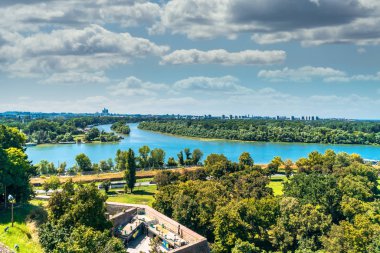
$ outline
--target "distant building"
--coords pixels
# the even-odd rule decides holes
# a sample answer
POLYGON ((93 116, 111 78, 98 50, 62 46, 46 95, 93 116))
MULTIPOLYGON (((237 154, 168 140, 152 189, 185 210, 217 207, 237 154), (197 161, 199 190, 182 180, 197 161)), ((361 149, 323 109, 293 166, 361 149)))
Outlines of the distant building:
POLYGON ((105 115, 109 115, 109 110, 107 108, 103 108, 102 113, 100 114, 105 115))

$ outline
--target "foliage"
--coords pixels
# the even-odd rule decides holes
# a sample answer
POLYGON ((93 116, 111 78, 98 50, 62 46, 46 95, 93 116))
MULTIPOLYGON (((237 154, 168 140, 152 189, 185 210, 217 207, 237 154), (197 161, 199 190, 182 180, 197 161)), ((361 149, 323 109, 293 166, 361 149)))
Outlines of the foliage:
POLYGON ((318 143, 351 144, 380 144, 380 123, 376 122, 362 121, 329 120, 307 121, 294 121, 282 120, 260 119, 238 120, 204 119, 199 120, 173 120, 147 121, 139 123, 139 128, 147 130, 151 130, 166 133, 192 137, 213 138, 237 140, 250 141, 289 142, 318 143))
POLYGON ((16 199, 16 202, 23 202, 28 200, 32 194, 32 190, 29 181, 30 177, 36 173, 35 170, 24 151, 23 146, 25 142, 25 136, 16 129, 0 125, 0 201, 6 205, 6 199, 9 194, 13 195, 16 199))
POLYGON ((131 149, 129 149, 126 156, 126 166, 125 175, 126 185, 131 191, 132 194, 136 181, 136 161, 134 153, 135 152, 131 149))
POLYGON ((79 171, 91 171, 93 170, 90 158, 86 155, 84 153, 80 153, 82 154, 77 155, 75 159, 79 168, 79 171))
POLYGON ((39 231, 40 241, 46 252, 87 252, 91 251, 104 252, 122 252, 123 246, 121 242, 116 239, 111 238, 108 229, 112 226, 105 216, 105 202, 107 197, 100 192, 94 184, 86 185, 78 185, 75 191, 73 183, 69 181, 63 185, 63 192, 55 192, 50 199, 47 207, 49 212, 49 219, 45 224, 41 225, 39 231))
POLYGON ((128 125, 127 126, 125 121, 118 121, 111 125, 111 129, 117 133, 126 134, 127 136, 130 132, 130 129, 128 125))

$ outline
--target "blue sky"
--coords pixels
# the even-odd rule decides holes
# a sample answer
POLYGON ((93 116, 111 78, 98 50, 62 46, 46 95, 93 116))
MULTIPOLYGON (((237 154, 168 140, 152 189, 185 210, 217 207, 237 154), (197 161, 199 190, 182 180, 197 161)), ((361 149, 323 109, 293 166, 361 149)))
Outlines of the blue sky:
POLYGON ((53 112, 96 112, 107 106, 111 112, 128 113, 219 115, 225 114, 276 115, 318 115, 322 117, 336 117, 376 119, 380 118, 380 2, 376 0, 179 0, 164 1, 126 0, 68 0, 64 1, 20 0, 2 0, 0 4, 0 111, 15 110, 53 112))

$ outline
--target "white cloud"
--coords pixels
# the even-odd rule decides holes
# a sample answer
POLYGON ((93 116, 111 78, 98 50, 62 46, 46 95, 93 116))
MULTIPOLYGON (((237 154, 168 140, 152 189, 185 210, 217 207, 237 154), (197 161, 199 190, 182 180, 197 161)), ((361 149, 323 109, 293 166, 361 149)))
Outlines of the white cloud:
POLYGON ((68 71, 70 72, 59 73, 55 73, 46 79, 42 80, 41 83, 47 83, 47 84, 51 83, 55 84, 72 83, 78 84, 79 83, 105 83, 110 81, 108 77, 106 77, 104 72, 102 71, 90 73, 86 72, 82 72, 68 71))
POLYGON ((149 82, 145 82, 133 76, 127 78, 123 81, 115 85, 113 85, 109 87, 108 88, 109 93, 114 96, 153 96, 157 95, 159 91, 165 91, 168 89, 167 85, 163 84, 149 82))
POLYGON ((161 64, 211 64, 234 65, 263 65, 278 64, 283 62, 286 58, 286 52, 281 50, 275 51, 270 51, 248 50, 237 52, 229 52, 223 49, 213 50, 207 51, 203 51, 195 49, 190 49, 188 50, 177 50, 169 54, 162 57, 161 64))
POLYGON ((296 69, 286 68, 279 70, 262 70, 258 72, 258 77, 269 81, 276 82, 292 81, 295 82, 309 82, 316 79, 320 79, 324 82, 333 83, 345 82, 358 81, 380 81, 380 71, 373 75, 364 75, 362 74, 349 76, 343 71, 327 67, 319 67, 306 66, 296 69))
POLYGON ((14 75, 23 76, 30 76, 60 72, 68 72, 73 71, 78 72, 101 71, 115 65, 131 63, 135 58, 143 58, 150 55, 160 56, 170 49, 166 46, 160 46, 146 39, 142 38, 134 37, 128 33, 115 33, 105 29, 97 25, 92 25, 81 29, 71 29, 55 30, 49 33, 37 33, 27 37, 21 37, 0 47, 0 65, 2 69, 14 75))
POLYGON ((276 82, 281 81, 309 82, 314 78, 320 78, 324 79, 331 78, 343 78, 347 75, 342 71, 331 68, 325 67, 317 67, 307 66, 296 69, 285 68, 281 70, 260 70, 257 77, 276 82))
POLYGON ((218 92, 228 93, 245 92, 249 90, 249 89, 239 84, 239 80, 233 76, 213 77, 195 76, 197 77, 191 77, 174 82, 173 88, 177 90, 189 90, 195 92, 201 92, 220 93, 218 92))

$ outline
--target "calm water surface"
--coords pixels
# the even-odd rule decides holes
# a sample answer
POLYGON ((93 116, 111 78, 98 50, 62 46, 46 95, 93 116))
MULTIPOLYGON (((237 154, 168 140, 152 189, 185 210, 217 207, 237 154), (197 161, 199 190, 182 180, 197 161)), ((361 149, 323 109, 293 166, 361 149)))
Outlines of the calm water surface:
MULTIPOLYGON (((89 156, 92 162, 97 162, 110 158, 114 158, 118 149, 124 150, 131 148, 137 153, 139 148, 144 145, 154 148, 162 148, 166 153, 166 159, 172 156, 176 158, 179 151, 189 147, 192 150, 197 148, 201 149, 204 154, 204 158, 211 153, 219 153, 223 154, 233 161, 237 161, 240 154, 245 151, 250 152, 256 163, 267 163, 275 156, 279 156, 285 159, 290 159, 294 161, 302 157, 313 151, 323 152, 328 149, 332 149, 336 152, 359 153, 363 158, 380 160, 380 146, 352 145, 311 144, 291 143, 274 143, 248 142, 217 140, 203 140, 172 136, 138 129, 136 124, 130 124, 131 131, 130 135, 118 143, 92 144, 72 144, 40 145, 33 147, 28 147, 26 152, 35 165, 42 160, 47 160, 56 164, 66 161, 69 167, 75 164, 75 156, 80 153, 84 153, 89 156)), ((110 132, 110 125, 103 125, 98 127, 110 132)))

